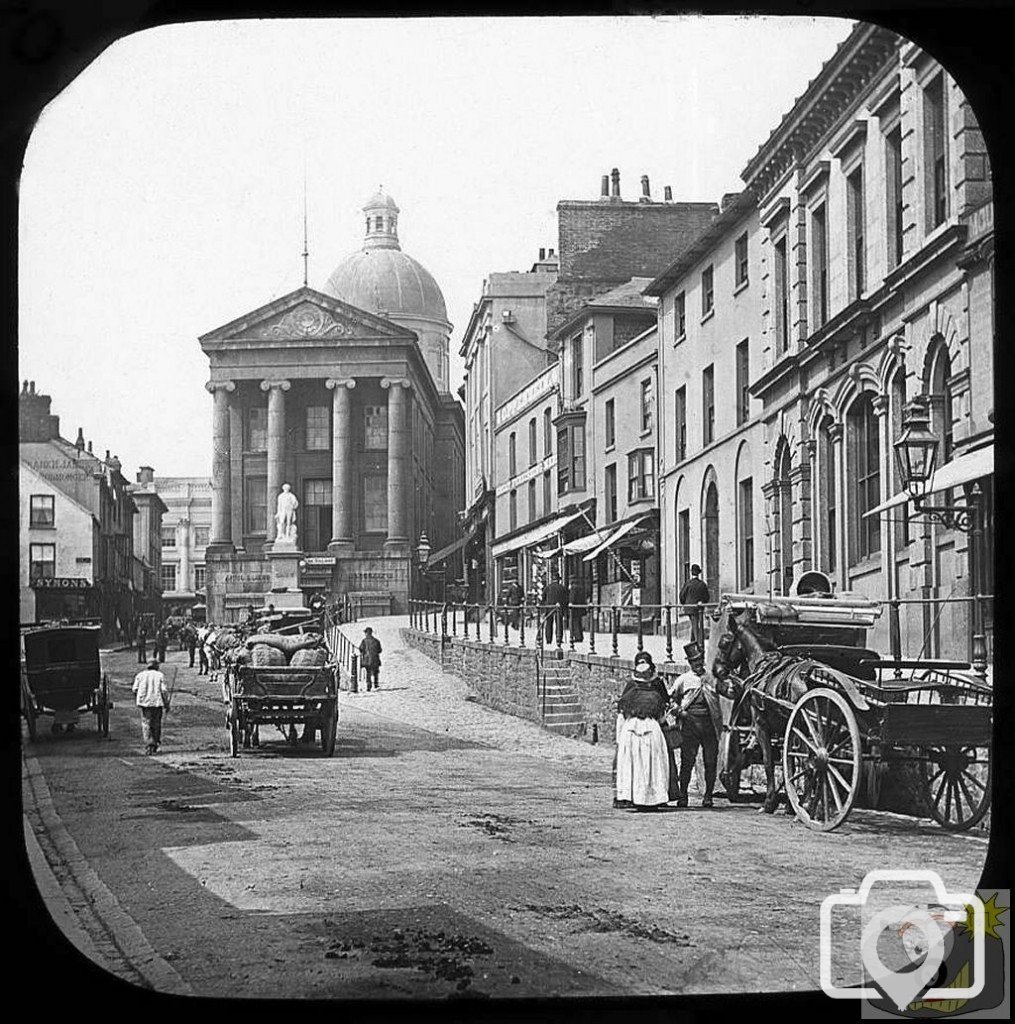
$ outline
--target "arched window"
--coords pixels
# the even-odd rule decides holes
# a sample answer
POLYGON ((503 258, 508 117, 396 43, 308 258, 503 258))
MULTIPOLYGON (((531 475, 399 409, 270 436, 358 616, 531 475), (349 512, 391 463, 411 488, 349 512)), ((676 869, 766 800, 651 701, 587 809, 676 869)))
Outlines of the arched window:
POLYGON ((848 441, 849 479, 852 490, 851 529, 851 565, 875 555, 881 550, 880 520, 877 515, 865 519, 865 513, 875 508, 881 501, 880 455, 880 442, 878 418, 875 414, 871 394, 866 392, 853 403, 848 416, 848 441))
POLYGON ((779 529, 778 576, 778 584, 783 595, 790 595, 793 576, 793 534, 792 530, 793 500, 790 475, 791 469, 791 458, 788 446, 784 445, 777 460, 776 473, 779 529))
POLYGON ((714 601, 718 599, 719 591, 719 505, 718 490, 714 480, 709 482, 706 490, 703 509, 703 556, 705 581, 709 590, 710 599, 714 601))
POLYGON ((831 416, 826 416, 821 422, 817 430, 816 472, 817 496, 816 507, 819 511, 816 521, 819 546, 821 570, 834 575, 837 567, 837 556, 839 505, 835 463, 834 422, 831 416))

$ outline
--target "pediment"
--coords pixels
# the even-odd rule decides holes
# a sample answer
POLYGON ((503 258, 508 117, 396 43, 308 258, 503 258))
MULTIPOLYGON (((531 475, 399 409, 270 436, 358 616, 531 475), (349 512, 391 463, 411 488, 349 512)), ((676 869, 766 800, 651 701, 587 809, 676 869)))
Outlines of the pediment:
POLYGON ((357 308, 309 288, 304 287, 282 298, 249 313, 201 337, 201 342, 258 341, 273 343, 292 341, 335 341, 386 338, 405 340, 415 338, 413 332, 374 314, 357 308))

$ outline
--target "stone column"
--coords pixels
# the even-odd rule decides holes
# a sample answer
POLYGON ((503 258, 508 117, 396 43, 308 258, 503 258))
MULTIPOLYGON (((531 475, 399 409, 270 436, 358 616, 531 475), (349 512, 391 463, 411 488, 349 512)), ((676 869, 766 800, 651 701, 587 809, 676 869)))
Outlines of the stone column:
POLYGON ((210 545, 232 549, 231 524, 230 433, 229 394, 235 390, 235 384, 232 380, 207 382, 206 389, 213 394, 213 452, 212 475, 212 533, 210 545))
MULTIPOLYGON (((877 419, 879 434, 880 490, 879 503, 894 495, 892 466, 893 452, 891 441, 891 420, 889 416, 889 400, 887 395, 876 395, 872 400, 872 406, 877 419)), ((894 561, 894 540, 893 517, 899 515, 899 510, 890 510, 879 515, 879 520, 882 572, 883 577, 887 579, 887 597, 896 596, 896 573, 894 561)))
POLYGON ((402 378, 383 378, 380 386, 389 391, 388 406, 388 467, 387 484, 388 510, 388 535, 384 547, 406 548, 409 542, 407 518, 409 495, 409 446, 410 434, 407 419, 409 380, 402 378))
POLYGON ((332 447, 333 515, 332 538, 328 546, 329 550, 351 547, 353 535, 353 460, 352 389, 356 387, 354 379, 337 378, 325 380, 325 386, 333 392, 333 430, 332 447))
POLYGON ((179 557, 179 576, 176 589, 183 591, 191 589, 189 585, 190 575, 190 519, 185 515, 179 521, 179 528, 177 536, 177 541, 179 557))
POLYGON ((844 443, 844 425, 838 422, 832 424, 829 429, 829 435, 832 443, 834 472, 836 488, 836 535, 831 542, 837 545, 836 572, 840 590, 847 590, 848 542, 849 528, 847 518, 847 510, 850 505, 851 499, 848 492, 844 443))
POLYGON ((274 541, 276 533, 275 519, 276 501, 282 487, 285 452, 285 406, 284 393, 291 388, 290 380, 261 380, 260 389, 268 393, 267 435, 267 461, 266 544, 270 544, 274 541))

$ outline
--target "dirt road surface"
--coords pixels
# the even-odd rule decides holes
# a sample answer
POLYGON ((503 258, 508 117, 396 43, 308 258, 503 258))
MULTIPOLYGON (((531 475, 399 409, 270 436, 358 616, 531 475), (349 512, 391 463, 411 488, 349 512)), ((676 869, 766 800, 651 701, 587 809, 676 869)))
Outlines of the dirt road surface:
POLYGON ((466 682, 444 675, 424 656, 401 645, 397 631, 404 618, 371 621, 385 648, 381 690, 343 695, 335 757, 289 745, 265 729, 260 747, 229 757, 219 684, 187 667, 187 654, 170 651, 166 672, 175 692, 160 754, 146 758, 129 689, 137 661, 129 652, 103 656, 115 700, 109 741, 99 740, 89 720, 70 736, 44 733, 25 749, 23 792, 40 886, 56 920, 84 952, 123 979, 161 991, 225 997, 412 997, 613 996, 817 990, 818 906, 827 894, 857 883, 871 867, 933 867, 955 890, 975 886, 986 855, 984 838, 948 834, 927 821, 860 810, 835 834, 813 833, 782 813, 770 817, 719 798, 712 812, 698 807, 648 814, 611 810, 610 748, 562 738, 470 701, 466 682))

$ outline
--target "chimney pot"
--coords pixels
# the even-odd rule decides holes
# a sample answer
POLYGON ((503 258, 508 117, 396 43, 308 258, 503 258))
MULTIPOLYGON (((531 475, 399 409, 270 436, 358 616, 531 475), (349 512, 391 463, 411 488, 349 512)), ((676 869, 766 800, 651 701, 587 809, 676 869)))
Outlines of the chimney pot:
POLYGON ((555 255, 555 251, 552 247, 548 251, 548 257, 549 259, 553 259, 555 255))
POLYGON ((620 173, 618 168, 613 168, 611 172, 612 186, 612 197, 616 198, 620 198, 620 173))
POLYGON ((29 382, 30 394, 35 394, 35 381, 33 380, 29 382))
POLYGON ((90 439, 87 443, 87 451, 89 454, 93 454, 93 445, 91 440, 90 439))
POLYGON ((606 199, 609 195, 609 175, 602 175, 601 196, 606 199))
POLYGON ((546 251, 544 246, 539 249, 539 260, 544 262, 546 255, 546 251))
POLYGON ((672 202, 672 187, 668 185, 664 187, 664 200, 667 202, 672 202))
POLYGON ((642 193, 645 198, 650 198, 650 184, 648 175, 642 175, 641 177, 642 193))
POLYGON ((22 392, 22 394, 27 394, 28 392, 28 383, 27 379, 23 381, 22 392))
POLYGON ((77 437, 75 442, 75 446, 78 451, 83 451, 85 447, 85 441, 83 435, 83 429, 79 427, 77 437))

